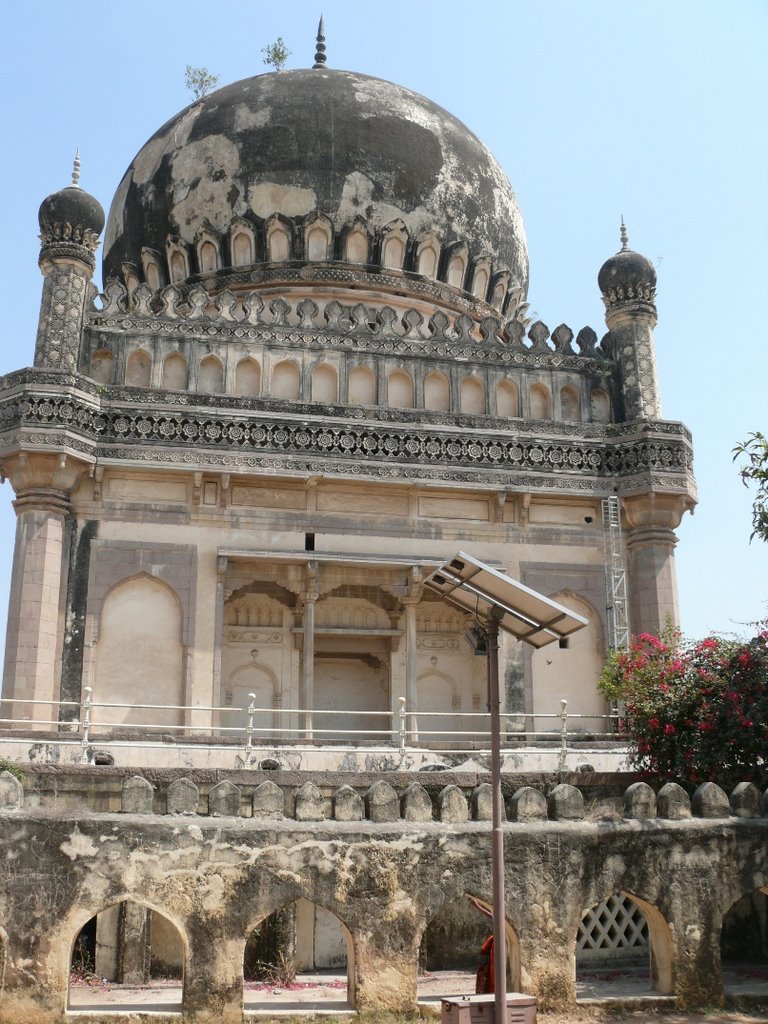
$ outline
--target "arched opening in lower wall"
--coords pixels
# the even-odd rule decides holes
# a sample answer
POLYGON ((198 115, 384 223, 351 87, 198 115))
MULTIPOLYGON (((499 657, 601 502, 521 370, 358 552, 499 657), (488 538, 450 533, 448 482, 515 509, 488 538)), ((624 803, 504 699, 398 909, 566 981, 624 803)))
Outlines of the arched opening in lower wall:
POLYGON ((132 900, 125 899, 101 911, 86 922, 76 934, 71 948, 67 1009, 83 1012, 177 1012, 181 1011, 184 968, 186 951, 183 937, 175 924, 158 911, 132 900))
MULTIPOLYGON (((492 936, 493 930, 492 911, 490 901, 465 894, 443 906, 428 922, 422 934, 419 950, 417 997, 419 1004, 439 1005, 440 999, 449 995, 472 994, 478 985, 484 992, 483 979, 489 975, 478 968, 488 968, 493 960, 492 936)), ((520 991, 520 960, 518 935, 512 925, 507 921, 506 928, 507 950, 507 991, 520 991)))
POLYGON ((756 995, 768 998, 768 887, 762 887, 744 895, 733 904, 724 918, 721 933, 721 965, 724 989, 727 995, 734 998, 756 995))
POLYGON ((284 906, 259 922, 250 933, 245 945, 243 965, 245 1011, 272 1012, 276 1014, 345 1011, 353 1006, 354 947, 351 934, 341 920, 331 912, 305 899, 300 899, 284 906))
POLYGON ((655 906, 628 892, 618 891, 583 912, 576 939, 576 999, 610 998, 616 994, 617 982, 621 982, 621 996, 640 996, 651 993, 668 994, 673 993, 671 939, 666 921, 655 906))

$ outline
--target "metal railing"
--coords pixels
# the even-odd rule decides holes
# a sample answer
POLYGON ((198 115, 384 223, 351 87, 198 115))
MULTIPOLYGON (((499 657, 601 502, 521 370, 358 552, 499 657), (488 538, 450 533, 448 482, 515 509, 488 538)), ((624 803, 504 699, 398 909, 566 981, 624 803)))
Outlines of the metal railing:
MULTIPOLYGON (((0 702, 0 746, 33 735, 49 742, 69 743, 79 736, 80 764, 92 764, 95 745, 111 748, 168 748, 234 752, 237 761, 251 767, 255 751, 286 749, 299 752, 328 747, 342 751, 399 752, 401 764, 415 748, 435 754, 468 755, 490 753, 489 713, 410 710, 404 697, 399 697, 396 710, 355 710, 258 707, 253 692, 246 707, 203 705, 139 704, 93 701, 91 687, 84 688, 81 702, 3 698, 0 702), (122 715, 142 719, 147 711, 151 720, 126 720, 122 715), (226 724, 234 715, 243 716, 244 721, 226 724), (157 717, 168 718, 168 712, 180 721, 158 721, 157 717), (48 717, 38 717, 35 712, 48 710, 48 717), (364 727, 368 720, 377 720, 373 728, 364 727), (272 724, 257 724, 269 716, 272 724)), ((502 749, 520 753, 537 745, 558 746, 558 771, 564 771, 567 755, 576 741, 621 741, 618 714, 569 713, 566 700, 560 701, 560 712, 508 712, 502 714, 502 749), (589 722, 587 730, 578 728, 589 722)))

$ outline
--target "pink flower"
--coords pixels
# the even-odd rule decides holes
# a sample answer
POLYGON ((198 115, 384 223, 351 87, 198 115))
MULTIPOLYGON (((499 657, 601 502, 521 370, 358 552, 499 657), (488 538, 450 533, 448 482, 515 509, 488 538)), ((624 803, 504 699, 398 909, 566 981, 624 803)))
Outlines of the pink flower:
POLYGON ((658 718, 652 717, 649 721, 649 727, 654 730, 659 728, 660 722, 658 718))
POLYGON ((664 726, 664 731, 663 729, 665 735, 670 735, 675 734, 676 730, 675 726, 669 723, 664 726))

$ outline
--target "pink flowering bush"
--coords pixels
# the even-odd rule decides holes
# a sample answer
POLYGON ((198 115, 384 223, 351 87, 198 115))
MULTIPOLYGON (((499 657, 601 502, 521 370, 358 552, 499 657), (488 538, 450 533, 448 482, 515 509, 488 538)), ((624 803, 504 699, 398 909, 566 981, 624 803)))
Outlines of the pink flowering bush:
POLYGON ((624 701, 627 729, 631 739, 631 765, 650 776, 695 784, 712 779, 728 792, 740 781, 752 781, 762 789, 768 785, 768 629, 763 628, 751 640, 739 641, 712 636, 698 642, 686 642, 676 630, 666 630, 660 638, 647 633, 633 637, 629 651, 610 651, 598 685, 608 699, 624 701))

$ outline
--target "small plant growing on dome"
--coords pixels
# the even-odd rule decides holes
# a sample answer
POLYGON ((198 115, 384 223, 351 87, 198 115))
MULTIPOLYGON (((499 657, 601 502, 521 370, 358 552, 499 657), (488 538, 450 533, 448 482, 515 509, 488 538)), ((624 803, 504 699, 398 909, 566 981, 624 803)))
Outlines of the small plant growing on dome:
POLYGON ((195 67, 187 64, 185 71, 185 86, 193 95, 197 101, 209 93, 219 82, 219 76, 211 73, 204 67, 195 67))
POLYGON ((282 37, 278 37, 276 41, 262 48, 261 52, 264 54, 263 63, 268 66, 272 67, 275 71, 279 71, 283 69, 292 52, 287 47, 282 37))

